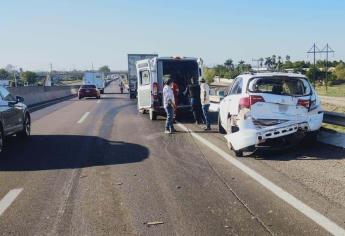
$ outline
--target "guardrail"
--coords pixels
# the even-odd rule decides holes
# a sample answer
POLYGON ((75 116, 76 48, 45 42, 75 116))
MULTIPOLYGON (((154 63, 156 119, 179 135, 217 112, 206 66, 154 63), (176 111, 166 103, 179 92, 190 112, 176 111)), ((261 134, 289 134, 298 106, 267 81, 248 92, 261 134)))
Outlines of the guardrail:
POLYGON ((324 113, 324 117, 323 122, 329 124, 337 125, 341 126, 345 126, 345 114, 342 113, 330 112, 325 111, 324 113))

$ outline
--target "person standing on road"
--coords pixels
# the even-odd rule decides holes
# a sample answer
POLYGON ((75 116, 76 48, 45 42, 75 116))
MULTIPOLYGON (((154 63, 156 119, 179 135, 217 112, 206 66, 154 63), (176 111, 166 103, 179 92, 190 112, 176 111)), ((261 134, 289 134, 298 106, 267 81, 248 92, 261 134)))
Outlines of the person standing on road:
POLYGON ((167 115, 165 129, 165 133, 169 133, 170 134, 174 132, 175 132, 174 126, 173 125, 174 111, 176 108, 174 94, 172 88, 172 83, 174 82, 170 78, 166 80, 165 83, 163 90, 163 104, 167 115))
POLYGON ((190 101, 192 108, 193 115, 195 120, 196 124, 201 124, 201 120, 204 118, 201 116, 201 112, 200 93, 200 87, 198 83, 196 83, 194 77, 192 77, 190 81, 190 83, 187 87, 184 93, 185 94, 189 93, 190 101))
POLYGON ((204 78, 203 78, 199 81, 201 82, 200 87, 200 96, 202 108, 202 110, 206 127, 203 129, 207 130, 211 130, 210 122, 209 120, 209 116, 208 111, 209 113, 210 102, 209 98, 210 90, 209 86, 206 82, 204 78))

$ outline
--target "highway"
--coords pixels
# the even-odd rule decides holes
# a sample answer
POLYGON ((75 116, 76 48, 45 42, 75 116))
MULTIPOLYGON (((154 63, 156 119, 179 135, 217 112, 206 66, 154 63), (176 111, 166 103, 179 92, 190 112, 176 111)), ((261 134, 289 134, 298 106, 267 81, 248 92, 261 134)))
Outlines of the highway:
POLYGON ((5 152, 0 154, 0 235, 328 235, 333 234, 344 235, 345 229, 345 150, 320 143, 312 147, 299 146, 281 150, 263 150, 250 157, 238 158, 230 157, 224 138, 217 131, 215 121, 211 131, 207 133, 187 119, 176 126, 178 132, 171 135, 164 134, 164 117, 159 117, 158 121, 149 121, 148 116, 137 113, 136 100, 130 100, 128 94, 120 94, 116 82, 110 84, 101 100, 91 99, 79 100, 75 98, 46 107, 32 113, 32 135, 29 140, 20 141, 15 137, 8 138, 5 152))

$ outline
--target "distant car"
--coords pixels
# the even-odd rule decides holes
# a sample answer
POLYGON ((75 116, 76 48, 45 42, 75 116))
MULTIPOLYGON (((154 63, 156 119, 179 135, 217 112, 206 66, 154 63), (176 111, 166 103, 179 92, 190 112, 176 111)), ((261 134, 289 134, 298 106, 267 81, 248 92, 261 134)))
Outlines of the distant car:
POLYGON ((323 112, 320 99, 306 77, 300 74, 271 72, 269 73, 245 74, 237 77, 232 85, 229 89, 227 96, 221 101, 218 120, 219 132, 225 134, 230 149, 235 152, 235 156, 242 156, 244 151, 252 151, 267 141, 271 141, 275 139, 296 135, 303 137, 309 141, 315 141, 317 133, 321 126, 323 118, 323 112))
POLYGON ((3 149, 4 141, 7 136, 14 135, 24 138, 30 136, 31 130, 31 119, 30 114, 27 107, 24 103, 24 98, 19 96, 14 97, 10 94, 8 90, 2 86, 0 86, 0 153, 3 149))
POLYGON ((81 99, 85 97, 94 97, 98 99, 100 99, 100 92, 96 87, 95 85, 82 85, 79 89, 78 94, 78 98, 81 99))

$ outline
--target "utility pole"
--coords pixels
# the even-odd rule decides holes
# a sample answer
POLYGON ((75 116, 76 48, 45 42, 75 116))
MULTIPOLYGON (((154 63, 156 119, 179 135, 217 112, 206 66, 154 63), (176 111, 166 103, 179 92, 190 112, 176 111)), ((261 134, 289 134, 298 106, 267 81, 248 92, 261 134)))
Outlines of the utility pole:
POLYGON ((328 85, 328 67, 329 53, 335 53, 335 51, 330 47, 328 43, 327 43, 325 47, 320 51, 322 53, 326 53, 326 91, 327 93, 328 85))
POLYGON ((320 49, 317 47, 315 43, 314 43, 312 47, 307 53, 309 54, 313 54, 313 83, 315 89, 316 73, 316 53, 321 53, 320 49))

